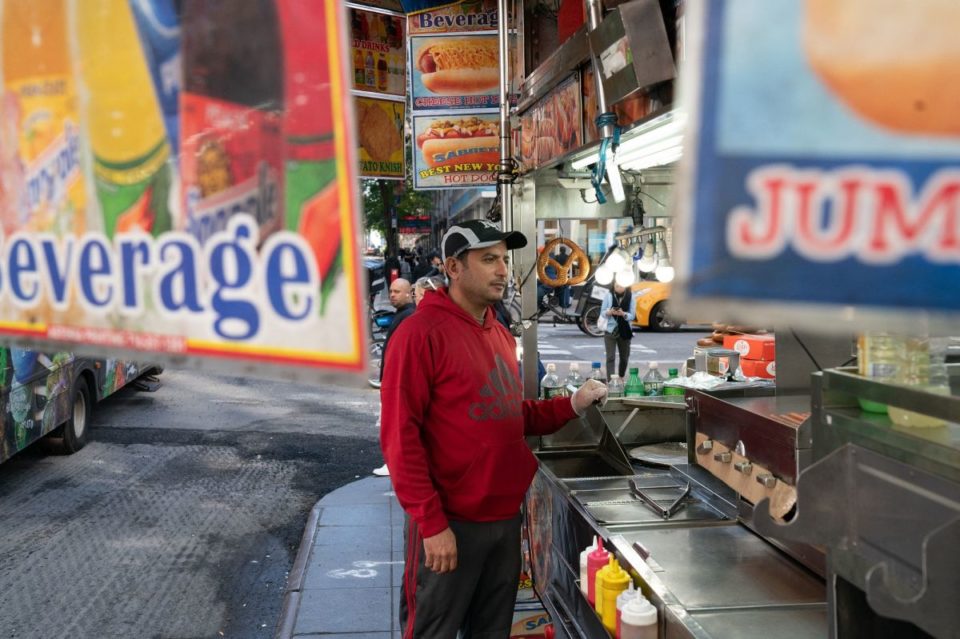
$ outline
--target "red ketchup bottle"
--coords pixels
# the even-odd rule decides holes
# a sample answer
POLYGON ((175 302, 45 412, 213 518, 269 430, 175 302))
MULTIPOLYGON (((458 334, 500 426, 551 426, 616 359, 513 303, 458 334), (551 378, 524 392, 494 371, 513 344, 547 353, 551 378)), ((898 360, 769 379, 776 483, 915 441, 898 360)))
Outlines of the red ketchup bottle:
POLYGON ((588 601, 592 606, 595 606, 596 597, 595 586, 595 579, 597 571, 607 564, 610 556, 610 554, 603 548, 602 541, 598 536, 596 549, 589 554, 587 567, 588 571, 587 577, 588 583, 588 591, 587 595, 588 601))

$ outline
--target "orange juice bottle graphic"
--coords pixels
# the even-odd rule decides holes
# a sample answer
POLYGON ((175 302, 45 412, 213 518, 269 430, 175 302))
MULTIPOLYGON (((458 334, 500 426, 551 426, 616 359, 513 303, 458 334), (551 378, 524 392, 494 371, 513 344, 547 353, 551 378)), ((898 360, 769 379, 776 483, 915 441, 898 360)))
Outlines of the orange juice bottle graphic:
POLYGON ((82 104, 94 159, 94 172, 104 231, 108 236, 139 229, 156 235, 171 229, 170 196, 173 174, 171 151, 160 106, 128 0, 85 0, 76 10, 80 79, 88 90, 82 104))
POLYGON ((0 6, 0 55, 4 94, 0 110, 1 120, 14 119, 2 123, 4 144, 0 151, 0 175, 5 207, 14 206, 2 212, 4 231, 9 233, 17 229, 54 232, 59 235, 80 233, 84 230, 86 200, 81 168, 81 148, 76 107, 76 96, 68 48, 65 0, 8 0, 0 6))

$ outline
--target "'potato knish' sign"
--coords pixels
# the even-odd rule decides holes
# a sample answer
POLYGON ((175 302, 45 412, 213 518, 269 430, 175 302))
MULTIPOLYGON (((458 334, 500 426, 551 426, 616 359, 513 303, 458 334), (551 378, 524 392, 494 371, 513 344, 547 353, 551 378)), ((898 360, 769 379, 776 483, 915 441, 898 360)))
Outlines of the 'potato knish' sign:
POLYGON ((914 3, 880 12, 870 0, 806 0, 774 0, 760 4, 729 0, 691 6, 691 27, 708 33, 688 40, 704 47, 692 57, 699 103, 689 105, 694 145, 685 149, 685 175, 677 207, 692 212, 677 234, 681 291, 687 300, 717 310, 717 302, 732 301, 730 314, 750 323, 780 322, 848 333, 852 327, 837 320, 861 315, 857 329, 917 326, 916 311, 931 311, 931 319, 946 327, 960 315, 960 126, 956 111, 960 90, 936 71, 960 66, 953 25, 960 21, 960 3, 914 3), (924 41, 923 49, 894 50, 872 34, 895 31, 904 41, 924 41))

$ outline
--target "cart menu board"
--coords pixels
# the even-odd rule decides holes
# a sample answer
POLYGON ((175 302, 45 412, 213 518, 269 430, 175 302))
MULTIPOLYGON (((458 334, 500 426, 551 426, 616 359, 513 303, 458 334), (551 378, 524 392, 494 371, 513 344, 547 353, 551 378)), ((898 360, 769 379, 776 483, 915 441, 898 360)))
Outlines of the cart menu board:
POLYGON ((414 188, 419 189, 466 188, 494 185, 499 161, 499 67, 497 3, 486 0, 464 0, 439 7, 411 13, 408 17, 411 109, 413 114, 413 138, 414 188))
POLYGON ((411 99, 413 111, 465 109, 469 110, 487 109, 499 106, 499 71, 498 38, 496 34, 457 34, 427 37, 410 36, 411 99))
POLYGON ((465 116, 451 115, 413 116, 414 140, 413 158, 414 164, 414 186, 419 189, 458 188, 494 185, 499 159, 499 116, 495 113, 465 116))
MULTIPOLYGON (((625 128, 639 121, 663 107, 657 100, 651 98, 645 90, 639 90, 613 105, 613 111, 617 115, 618 125, 625 128)), ((599 113, 596 91, 596 84, 592 67, 588 66, 581 70, 581 82, 583 106, 583 131, 584 143, 588 144, 599 139, 599 131, 596 125, 596 119, 599 113)))
POLYGON ((405 35, 405 21, 403 17, 372 11, 366 11, 351 7, 349 11, 352 39, 351 54, 351 63, 353 74, 353 86, 355 90, 399 96, 405 95, 406 86, 405 69, 406 62, 405 35))
POLYGON ((364 371, 364 309, 355 239, 358 235, 355 140, 348 75, 346 18, 340 1, 252 0, 240 3, 186 1, 178 15, 171 0, 100 0, 95 12, 82 0, 47 3, 0 0, 0 336, 43 350, 70 349, 99 356, 125 356, 227 371, 306 379, 364 371))
POLYGON ((582 120, 581 93, 579 75, 575 74, 557 86, 521 116, 521 145, 522 167, 531 168, 544 165, 580 147, 582 143, 582 120))
POLYGON ((479 32, 486 31, 495 33, 499 26, 497 0, 462 0, 458 2, 436 3, 443 6, 419 10, 409 10, 409 32, 411 36, 420 35, 479 32))
POLYGON ((930 329, 955 330, 960 306, 960 227, 958 216, 960 137, 960 83, 953 81, 960 64, 955 25, 960 23, 960 2, 887 3, 881 11, 872 0, 773 0, 763 3, 719 0, 687 5, 695 34, 687 42, 695 77, 687 94, 699 97, 688 105, 692 130, 687 142, 677 221, 686 222, 676 237, 681 259, 678 272, 686 299, 718 312, 724 302, 727 316, 756 324, 781 320, 825 331, 850 332, 846 317, 858 320, 856 328, 924 330, 916 312, 929 311, 930 329), (892 37, 911 46, 890 46, 892 37))
POLYGON ((366 178, 391 179, 405 179, 404 140, 405 104, 400 102, 362 97, 356 97, 355 101, 357 120, 360 162, 360 176, 366 178))

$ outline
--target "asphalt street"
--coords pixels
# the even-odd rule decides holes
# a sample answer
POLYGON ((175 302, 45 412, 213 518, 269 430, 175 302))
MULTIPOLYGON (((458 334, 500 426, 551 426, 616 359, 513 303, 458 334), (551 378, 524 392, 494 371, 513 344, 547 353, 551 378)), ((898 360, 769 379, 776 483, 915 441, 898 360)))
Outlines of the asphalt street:
POLYGON ((48 455, 42 446, 28 449, 0 467, 0 608, 3 612, 0 636, 20 639, 152 637, 166 639, 221 637, 270 638, 276 627, 288 571, 292 565, 310 509, 322 495, 368 474, 381 463, 375 421, 378 408, 377 392, 367 388, 316 387, 169 370, 161 376, 164 384, 155 394, 125 390, 95 408, 90 444, 73 456, 48 455))
MULTIPOLYGON (((281 596, 309 511, 320 497, 363 476, 382 463, 376 425, 379 395, 373 388, 292 384, 168 369, 161 377, 163 384, 155 393, 125 389, 95 408, 88 447, 69 457, 50 454, 39 445, 0 466, 0 608, 5 612, 0 637, 21 638, 80 637, 150 637, 173 639, 209 637, 270 638, 280 613, 281 596)), ((574 326, 554 326, 540 324, 540 350, 544 361, 603 361, 603 340, 584 335, 574 326)), ((668 364, 684 360, 703 331, 689 330, 671 334, 636 333, 630 362, 643 367, 652 359, 668 364)))
MULTIPOLYGON (((657 361, 664 371, 670 367, 676 367, 692 355, 696 341, 711 334, 711 330, 701 326, 690 326, 674 332, 635 331, 631 346, 630 365, 641 367, 641 374, 648 366, 650 361, 657 361)), ((605 355, 603 339, 589 336, 580 331, 575 325, 559 325, 555 327, 548 321, 539 323, 538 338, 538 346, 541 359, 545 362, 558 362, 560 370, 564 369, 563 365, 572 361, 582 362, 605 361, 605 355)))

